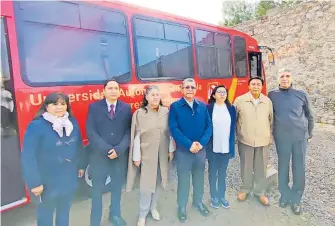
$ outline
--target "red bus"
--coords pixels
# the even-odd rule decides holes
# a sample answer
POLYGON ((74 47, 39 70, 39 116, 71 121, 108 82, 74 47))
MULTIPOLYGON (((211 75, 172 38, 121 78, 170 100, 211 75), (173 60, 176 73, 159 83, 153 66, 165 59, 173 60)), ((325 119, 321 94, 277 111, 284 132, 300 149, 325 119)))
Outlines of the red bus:
MULTIPOLYGON (((174 15, 118 2, 95 1, 77 2, 50 1, 38 2, 1 1, 1 120, 1 212, 29 202, 29 200, 21 174, 20 159, 20 145, 27 126, 34 116, 46 95, 53 91, 63 91, 69 95, 74 115, 78 119, 86 144, 85 122, 89 104, 104 97, 102 83, 109 78, 115 78, 121 83, 121 99, 131 104, 133 110, 139 108, 145 85, 156 84, 162 89, 163 104, 167 105, 181 97, 181 81, 186 78, 195 78, 197 85, 197 98, 206 102, 213 87, 219 84, 224 84, 229 87, 229 98, 232 102, 235 97, 247 92, 247 81, 250 76, 259 76, 265 79, 260 49, 256 40, 247 34, 228 28, 208 24, 174 15)), ((90 185, 89 173, 85 173, 85 180, 90 185)))

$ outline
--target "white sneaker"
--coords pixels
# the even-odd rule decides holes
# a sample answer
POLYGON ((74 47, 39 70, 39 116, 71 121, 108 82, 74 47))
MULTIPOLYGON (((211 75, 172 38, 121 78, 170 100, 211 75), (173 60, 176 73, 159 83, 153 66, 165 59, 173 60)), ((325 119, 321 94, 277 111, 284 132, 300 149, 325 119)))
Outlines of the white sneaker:
POLYGON ((157 209, 153 209, 152 211, 151 209, 151 214, 153 219, 157 221, 161 220, 160 219, 160 215, 157 209))
POLYGON ((137 226, 145 226, 146 218, 139 218, 138 221, 137 226))

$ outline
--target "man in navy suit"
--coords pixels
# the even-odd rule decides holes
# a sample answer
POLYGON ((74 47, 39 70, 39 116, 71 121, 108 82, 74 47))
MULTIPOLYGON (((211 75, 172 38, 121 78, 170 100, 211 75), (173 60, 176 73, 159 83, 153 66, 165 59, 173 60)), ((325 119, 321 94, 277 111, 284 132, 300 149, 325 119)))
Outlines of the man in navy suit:
POLYGON ((120 92, 119 84, 114 80, 108 80, 104 85, 104 92, 105 98, 90 105, 89 108, 86 129, 91 151, 90 158, 92 181, 93 186, 92 191, 92 205, 90 222, 92 226, 100 226, 102 213, 102 197, 105 187, 106 178, 110 175, 111 179, 110 189, 111 191, 111 203, 110 207, 109 220, 113 225, 120 226, 126 225, 126 222, 122 219, 120 211, 121 192, 124 181, 125 165, 130 142, 130 132, 132 115, 130 105, 119 100, 120 92))
POLYGON ((186 208, 189 196, 190 182, 190 175, 192 175, 193 193, 193 205, 200 214, 204 216, 208 216, 209 212, 207 208, 202 202, 204 189, 204 176, 206 153, 204 149, 211 137, 213 128, 212 123, 206 105, 200 101, 195 99, 196 89, 196 84, 194 78, 188 78, 183 81, 182 88, 183 97, 171 105, 169 116, 169 125, 170 131, 177 145, 176 152, 176 157, 178 180, 177 200, 178 206, 178 218, 180 222, 185 222, 187 218, 186 208))

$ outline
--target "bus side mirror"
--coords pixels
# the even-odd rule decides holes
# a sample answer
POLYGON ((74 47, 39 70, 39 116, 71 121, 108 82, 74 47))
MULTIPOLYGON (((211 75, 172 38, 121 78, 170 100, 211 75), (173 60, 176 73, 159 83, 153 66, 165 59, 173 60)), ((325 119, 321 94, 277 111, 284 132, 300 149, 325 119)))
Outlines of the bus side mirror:
POLYGON ((257 47, 261 50, 267 50, 271 52, 268 54, 268 60, 270 65, 275 65, 275 58, 273 53, 273 49, 267 46, 259 46, 257 47))

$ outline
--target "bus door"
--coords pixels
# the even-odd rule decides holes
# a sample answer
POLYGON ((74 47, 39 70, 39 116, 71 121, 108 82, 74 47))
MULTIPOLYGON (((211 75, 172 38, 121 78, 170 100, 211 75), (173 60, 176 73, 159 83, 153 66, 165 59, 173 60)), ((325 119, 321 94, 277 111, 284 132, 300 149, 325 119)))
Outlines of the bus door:
POLYGON ((262 53, 260 52, 249 52, 248 55, 249 62, 249 66, 250 76, 253 77, 260 77, 264 79, 266 79, 261 75, 263 75, 262 70, 262 53))
POLYGON ((4 17, 1 17, 1 92, 1 211, 3 211, 24 203, 27 201, 24 183, 22 176, 21 165, 21 156, 16 112, 14 90, 14 83, 12 77, 11 70, 10 57, 6 26, 6 21, 4 17))

